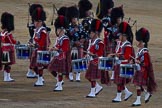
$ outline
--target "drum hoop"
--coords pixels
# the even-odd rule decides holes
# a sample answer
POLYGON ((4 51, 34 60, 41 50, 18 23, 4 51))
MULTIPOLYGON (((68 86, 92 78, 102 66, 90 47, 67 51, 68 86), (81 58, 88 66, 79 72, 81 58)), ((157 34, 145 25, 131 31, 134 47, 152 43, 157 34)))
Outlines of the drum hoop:
POLYGON ((114 58, 110 57, 99 57, 99 60, 114 60, 114 58))
POLYGON ((38 50, 37 53, 41 53, 50 54, 50 52, 48 51, 42 51, 38 50))
POLYGON ((134 68, 134 64, 120 64, 120 67, 129 67, 134 68))
POLYGON ((74 59, 76 60, 72 60, 72 62, 76 62, 79 61, 77 62, 85 60, 87 59, 74 59))

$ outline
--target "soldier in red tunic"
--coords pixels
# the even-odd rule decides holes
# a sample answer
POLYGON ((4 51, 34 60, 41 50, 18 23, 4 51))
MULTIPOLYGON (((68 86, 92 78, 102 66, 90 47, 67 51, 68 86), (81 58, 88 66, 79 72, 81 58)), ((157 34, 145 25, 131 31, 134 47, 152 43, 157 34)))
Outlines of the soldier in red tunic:
POLYGON ((104 88, 98 84, 96 80, 99 79, 100 79, 100 71, 98 69, 98 57, 104 56, 103 55, 104 49, 104 45, 103 41, 99 38, 103 27, 101 21, 97 19, 93 19, 95 20, 92 20, 91 26, 91 30, 90 35, 91 39, 89 43, 89 45, 88 52, 91 58, 88 68, 87 72, 86 73, 85 78, 89 80, 91 84, 91 90, 90 92, 87 96, 87 98, 92 98, 96 97, 97 94, 99 94, 99 92, 104 88))
POLYGON ((43 8, 38 8, 33 12, 32 17, 33 21, 34 19, 34 24, 36 28, 35 29, 33 39, 33 43, 31 43, 32 46, 33 44, 35 48, 32 54, 30 64, 30 69, 33 69, 37 74, 38 72, 38 78, 35 84, 33 85, 37 86, 41 86, 45 85, 43 83, 44 80, 42 76, 43 74, 43 70, 45 67, 44 65, 38 64, 36 58, 37 60, 37 52, 40 51, 46 51, 48 47, 48 35, 45 27, 43 27, 43 21, 45 21, 46 17, 45 12, 41 9, 43 8))
POLYGON ((11 65, 14 64, 15 64, 15 54, 14 45, 18 43, 19 43, 19 42, 15 40, 11 32, 12 31, 14 30, 14 16, 12 14, 5 12, 4 12, 1 17, 2 29, 0 36, 1 44, 1 51, 3 52, 0 52, 2 54, 2 58, 1 59, 2 65, 4 65, 4 81, 6 82, 10 82, 15 80, 10 77, 10 75, 11 65))
POLYGON ((135 74, 133 83, 136 85, 137 93, 137 97, 136 101, 131 105, 134 106, 140 106, 141 104, 141 92, 144 91, 145 93, 145 103, 147 103, 152 95, 153 91, 155 91, 157 86, 156 81, 155 83, 154 73, 152 65, 151 60, 147 46, 147 44, 149 40, 150 36, 149 32, 146 28, 143 28, 139 29, 136 33, 136 37, 138 50, 136 56, 136 60, 135 60, 139 67, 135 74), (146 87, 146 89, 143 88, 146 87))
POLYGON ((68 36, 65 35, 66 30, 64 29, 67 29, 68 25, 68 21, 67 21, 66 17, 62 16, 58 16, 58 17, 55 21, 54 25, 55 25, 56 34, 57 36, 55 45, 49 50, 53 51, 51 50, 57 51, 57 55, 53 57, 53 58, 48 67, 48 69, 54 77, 58 76, 58 81, 55 88, 54 87, 54 91, 62 91, 63 89, 62 84, 63 76, 64 74, 68 75, 67 71, 68 72, 69 72, 71 68, 71 64, 70 47, 70 41, 68 37, 68 36))
POLYGON ((128 91, 128 90, 125 85, 131 81, 131 79, 130 78, 126 78, 120 77, 120 65, 123 64, 129 64, 132 59, 133 58, 130 58, 135 56, 134 51, 134 49, 129 41, 127 40, 128 36, 129 35, 125 34, 127 30, 127 25, 123 25, 126 23, 122 23, 118 26, 122 26, 122 28, 119 28, 119 33, 120 31, 119 38, 120 41, 117 42, 116 50, 116 54, 115 54, 117 58, 118 59, 114 68, 114 82, 117 86, 117 94, 116 98, 113 99, 112 102, 121 102, 121 95, 123 90, 124 90, 125 96, 124 100, 126 101, 127 100, 132 96, 132 92, 128 91))
MULTIPOLYGON (((32 4, 29 8, 29 14, 31 17, 31 22, 29 25, 29 20, 27 26, 29 30, 30 39, 29 40, 30 43, 34 43, 33 42, 34 31, 36 28, 34 24, 34 19, 32 17, 33 11, 34 13, 37 8, 41 8, 43 11, 43 6, 40 4, 32 4)), ((27 74, 26 73, 27 78, 36 78, 38 75, 39 74, 31 71, 33 70, 29 68, 27 74)), ((45 27, 47 31, 48 37, 48 41, 49 39, 48 44, 49 46, 51 44, 49 34, 51 30, 50 28, 46 26, 45 22, 44 21, 42 22, 43 24, 42 23, 43 27, 45 27)))

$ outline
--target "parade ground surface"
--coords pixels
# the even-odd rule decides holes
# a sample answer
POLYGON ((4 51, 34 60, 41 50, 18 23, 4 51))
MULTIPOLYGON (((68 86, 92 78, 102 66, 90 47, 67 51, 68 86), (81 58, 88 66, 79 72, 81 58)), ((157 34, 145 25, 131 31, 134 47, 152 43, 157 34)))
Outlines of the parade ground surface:
MULTIPOLYGON (((3 81, 3 72, 1 72, 0 77, 0 108, 61 108, 129 108, 136 99, 136 91, 133 83, 126 86, 135 94, 127 101, 123 101, 120 103, 112 103, 112 99, 116 96, 116 85, 112 83, 109 86, 103 85, 104 89, 96 98, 90 99, 84 98, 89 92, 90 88, 90 84, 84 77, 85 73, 83 72, 81 76, 81 83, 75 82, 70 82, 64 78, 64 83, 63 88, 65 89, 61 92, 53 92, 53 89, 56 82, 50 73, 46 69, 44 72, 45 85, 42 87, 35 87, 33 86, 37 79, 27 79, 26 75, 29 63, 29 60, 18 60, 17 58, 16 64, 12 66, 11 76, 17 81, 8 83, 3 81)), ((149 48, 152 59, 156 79, 158 86, 157 92, 153 94, 151 98, 149 103, 145 104, 144 101, 144 94, 142 94, 142 106, 138 108, 162 108, 162 72, 161 74, 162 66, 162 21, 162 0, 114 0, 115 6, 124 5, 125 17, 130 17, 138 21, 138 27, 144 27, 148 28, 151 34, 151 39, 149 43, 149 48)), ((53 10, 51 5, 54 4, 59 8, 61 6, 68 6, 77 4, 78 0, 0 0, 0 14, 5 11, 12 13, 15 17, 15 30, 13 33, 16 39, 25 44, 28 42, 29 36, 27 27, 28 15, 28 3, 39 3, 43 5, 45 10, 47 14, 47 20, 46 22, 47 26, 51 27, 52 31, 50 35, 53 43, 55 38, 54 28, 51 24, 53 10)), ((95 12, 96 7, 98 0, 91 0, 93 4, 93 11, 95 12)), ((136 49, 135 42, 134 41, 134 48, 136 49)), ((136 28, 133 28, 134 33, 136 28)), ((55 13, 55 18, 57 16, 55 13)))

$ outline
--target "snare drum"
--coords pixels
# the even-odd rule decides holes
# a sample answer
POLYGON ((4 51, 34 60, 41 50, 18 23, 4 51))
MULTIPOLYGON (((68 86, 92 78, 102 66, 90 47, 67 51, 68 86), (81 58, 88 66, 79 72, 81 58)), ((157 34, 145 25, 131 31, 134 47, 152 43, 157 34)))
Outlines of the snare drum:
POLYGON ((30 51, 31 51, 27 44, 22 44, 20 45, 19 45, 15 47, 16 49, 16 55, 18 59, 29 59, 30 55, 30 51))
POLYGON ((135 66, 132 64, 120 64, 120 77, 128 78, 132 78, 134 76, 135 70, 135 66))
POLYGON ((51 59, 51 55, 49 51, 37 51, 37 63, 40 64, 46 65, 49 64, 49 63, 51 59))
POLYGON ((8 51, 3 51, 2 56, 2 63, 5 64, 12 62, 10 60, 10 55, 8 51))
POLYGON ((75 59, 77 60, 72 60, 72 68, 73 72, 77 72, 86 71, 88 68, 88 60, 86 59, 75 59))
POLYGON ((113 58, 103 57, 99 57, 98 62, 99 60, 98 64, 99 62, 98 67, 98 69, 101 70, 110 70, 108 71, 113 70, 115 59, 113 58))

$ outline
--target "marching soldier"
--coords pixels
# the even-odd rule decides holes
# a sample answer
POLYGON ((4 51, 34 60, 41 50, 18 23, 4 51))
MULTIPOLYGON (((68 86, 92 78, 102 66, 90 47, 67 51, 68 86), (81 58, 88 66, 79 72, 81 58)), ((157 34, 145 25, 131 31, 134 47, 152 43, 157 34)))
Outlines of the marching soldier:
POLYGON ((1 60, 3 66, 4 64, 4 81, 7 82, 11 82, 15 80, 13 78, 12 80, 10 73, 11 69, 11 65, 15 64, 15 54, 14 45, 16 44, 20 44, 20 42, 15 40, 12 34, 12 32, 14 29, 14 16, 11 14, 7 12, 4 12, 1 17, 1 21, 2 27, 1 25, 2 30, 0 34, 1 47, 1 51, 3 52, 0 52, 2 56, 0 57, 2 57, 1 60))
POLYGON ((101 75, 99 74, 101 74, 99 70, 98 69, 98 58, 102 56, 103 56, 104 49, 104 45, 103 41, 99 38, 103 27, 101 21, 97 19, 93 19, 95 20, 92 20, 91 26, 91 30, 90 35, 91 39, 89 43, 89 47, 87 51, 91 58, 85 77, 91 84, 91 90, 89 94, 88 93, 87 98, 93 98, 100 93, 101 90, 102 92, 103 87, 101 86, 97 83, 97 79, 100 79, 101 75))
MULTIPOLYGON (((81 59, 83 56, 83 44, 85 40, 84 37, 85 35, 81 33, 83 33, 83 29, 81 24, 79 24, 78 19, 79 21, 78 17, 79 19, 79 12, 77 8, 78 7, 72 6, 70 7, 68 7, 68 12, 67 17, 70 23, 69 26, 67 35, 68 35, 70 39, 71 49, 71 56, 72 60, 77 59, 81 59)), ((76 81, 79 82, 80 82, 80 72, 76 72, 76 81)), ((70 81, 73 81, 73 74, 72 69, 70 73, 69 72, 69 77, 70 81)))
POLYGON ((68 71, 69 72, 71 68, 71 64, 70 49, 70 41, 68 37, 68 36, 65 35, 66 30, 68 27, 68 23, 69 25, 67 18, 63 16, 58 16, 58 17, 55 21, 54 26, 55 24, 56 33, 57 37, 55 45, 49 50, 53 51, 51 50, 57 51, 57 55, 53 57, 53 58, 48 67, 48 69, 54 77, 58 76, 58 80, 55 89, 54 87, 54 91, 62 91, 63 89, 62 85, 63 77, 64 74, 68 75, 68 71))
POLYGON ((148 48, 148 43, 150 38, 150 34, 148 30, 145 28, 140 28, 136 33, 136 37, 138 50, 136 56, 136 60, 134 61, 138 64, 139 68, 139 69, 135 74, 133 82, 136 86, 137 92, 137 97, 136 101, 131 105, 134 106, 140 106, 141 104, 141 92, 145 91, 145 103, 149 102, 149 100, 152 95, 152 94, 156 89, 157 85, 155 81, 153 68, 149 52, 147 46, 148 48), (143 88, 146 87, 146 89, 143 88))
MULTIPOLYGON (((35 25, 34 24, 34 20, 32 16, 33 12, 36 12, 34 11, 38 8, 41 8, 43 11, 43 6, 40 4, 32 4, 29 8, 29 13, 31 17, 31 22, 29 25, 29 21, 27 25, 27 26, 29 30, 30 37, 29 42, 32 43, 33 43, 34 30, 36 29, 35 25)), ((36 78, 38 75, 38 73, 32 72, 32 71, 29 67, 27 74, 26 73, 27 78, 36 78)), ((49 34, 51 30, 50 28, 46 26, 45 22, 43 20, 42 24, 45 28, 47 32, 48 36, 48 44, 49 46, 51 42, 50 39, 49 34)))
POLYGON ((37 55, 38 51, 47 51, 49 46, 48 34, 46 29, 43 25, 43 23, 46 19, 46 15, 43 9, 41 8, 37 8, 32 14, 32 18, 34 22, 35 29, 34 30, 33 43, 30 43, 30 45, 35 47, 34 51, 33 52, 31 57, 30 66, 29 68, 34 70, 36 74, 37 72, 38 74, 38 78, 35 84, 33 85, 36 86, 42 86, 44 85, 43 81, 44 83, 43 74, 43 69, 47 66, 45 66, 41 64, 37 63, 37 55))
POLYGON ((124 78, 120 76, 120 65, 123 64, 129 64, 132 59, 132 57, 134 57, 135 56, 134 51, 134 50, 131 44, 127 39, 129 37, 126 33, 125 31, 127 30, 127 26, 122 24, 124 24, 126 23, 121 23, 121 25, 118 25, 123 27, 121 28, 119 28, 119 33, 121 33, 117 35, 119 35, 119 41, 117 41, 117 43, 115 55, 119 60, 117 60, 114 71, 114 82, 117 86, 117 93, 116 97, 111 101, 114 102, 121 102, 121 98, 122 92, 123 90, 125 94, 125 96, 124 100, 126 101, 132 96, 132 92, 131 92, 127 89, 125 85, 129 83, 131 80, 131 78, 124 78))

